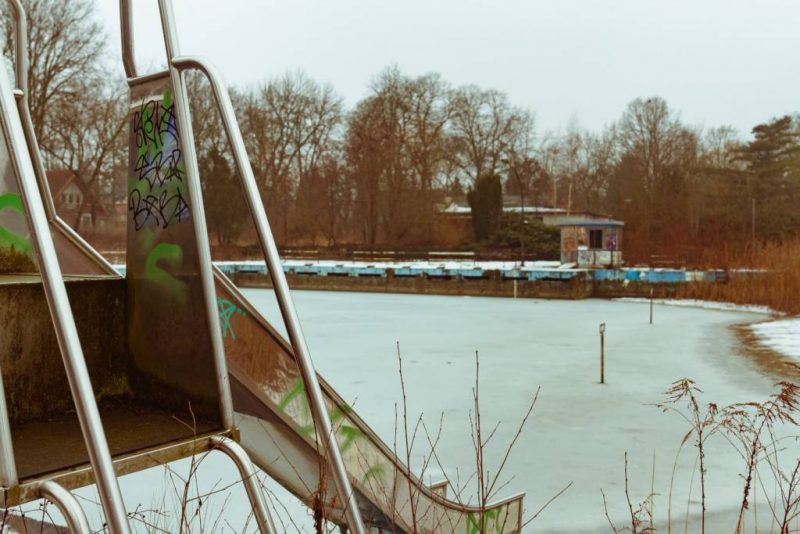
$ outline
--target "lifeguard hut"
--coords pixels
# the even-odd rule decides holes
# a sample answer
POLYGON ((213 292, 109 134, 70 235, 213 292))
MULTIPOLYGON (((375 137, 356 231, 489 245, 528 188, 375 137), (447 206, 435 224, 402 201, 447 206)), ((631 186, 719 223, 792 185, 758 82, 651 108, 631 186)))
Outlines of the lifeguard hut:
POLYGON ((561 262, 575 264, 579 267, 609 267, 622 265, 622 232, 625 222, 608 218, 591 215, 561 217, 557 224, 560 228, 561 234, 561 262))

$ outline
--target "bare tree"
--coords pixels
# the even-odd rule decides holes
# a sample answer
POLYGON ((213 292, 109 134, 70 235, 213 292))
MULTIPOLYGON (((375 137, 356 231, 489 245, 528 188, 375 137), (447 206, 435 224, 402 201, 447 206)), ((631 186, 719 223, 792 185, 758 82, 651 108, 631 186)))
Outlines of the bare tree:
POLYGON ((446 133, 451 111, 449 86, 437 75, 431 74, 413 78, 403 75, 397 67, 388 67, 373 81, 369 96, 360 102, 351 117, 346 150, 359 204, 365 209, 359 212, 360 225, 372 244, 377 240, 377 224, 383 236, 391 242, 422 243, 431 239, 435 222, 436 193, 447 181, 450 144, 446 133), (379 217, 373 217, 372 204, 378 207, 379 217))
MULTIPOLYGON (((64 102, 76 98, 85 88, 85 80, 93 78, 98 71, 105 41, 105 34, 95 17, 95 4, 93 0, 21 0, 27 14, 27 28, 29 44, 29 62, 28 75, 29 85, 28 98, 36 136, 40 141, 45 152, 49 153, 49 141, 46 131, 55 109, 64 102)), ((9 11, 2 10, 5 27, 5 54, 10 55, 14 45, 14 27, 9 11)))
POLYGON ((599 211, 603 209, 610 179, 618 160, 618 152, 616 138, 616 130, 613 125, 597 134, 580 129, 577 123, 572 123, 565 134, 554 141, 554 146, 549 147, 548 153, 552 159, 550 166, 555 176, 554 187, 559 188, 556 192, 563 201, 563 206, 570 211, 578 210, 599 211))
MULTIPOLYGON (((109 83, 104 79, 86 79, 73 99, 65 99, 51 111, 47 129, 49 158, 52 165, 71 171, 75 178, 83 182, 89 194, 83 195, 81 205, 75 214, 79 218, 87 206, 91 207, 94 221, 94 212, 101 205, 109 206, 113 201, 117 177, 127 175, 126 108, 120 95, 124 94, 123 82, 109 83)), ((76 227, 80 223, 77 219, 69 222, 76 227)), ((60 199, 55 199, 57 207, 60 199)))
MULTIPOLYGON (((345 150, 350 178, 355 196, 354 222, 364 242, 373 246, 377 243, 381 229, 387 219, 383 209, 385 193, 389 184, 403 183, 390 175, 400 166, 392 165, 392 159, 396 157, 396 151, 390 147, 398 144, 396 140, 397 135, 391 131, 391 125, 384 120, 380 99, 373 96, 361 101, 349 118, 345 150)), ((394 197, 397 201, 403 202, 401 198, 394 197)))
POLYGON ((315 167, 330 148, 330 143, 337 135, 342 123, 342 101, 331 86, 318 84, 301 72, 287 75, 263 85, 257 90, 237 98, 246 143, 266 201, 267 209, 275 215, 280 222, 281 236, 285 244, 289 239, 289 229, 290 207, 293 203, 298 185, 305 174, 315 167))
POLYGON ((528 114, 522 110, 513 108, 505 94, 495 90, 483 90, 475 86, 468 86, 456 90, 453 97, 451 131, 455 145, 454 157, 465 178, 464 182, 468 184, 473 183, 479 176, 497 174, 501 169, 510 149, 519 143, 519 137, 530 135, 529 127, 533 124, 528 114))
MULTIPOLYGON (((657 97, 646 99, 638 98, 630 103, 619 122, 619 137, 620 147, 634 165, 639 176, 637 187, 641 194, 638 200, 643 212, 642 224, 647 241, 651 241, 659 215, 673 220, 686 209, 681 205, 679 210, 673 205, 667 210, 663 204, 657 206, 657 201, 665 194, 671 194, 675 199, 683 197, 685 190, 686 171, 692 167, 696 156, 697 140, 696 135, 684 127, 675 113, 668 106, 664 99, 657 97)), ((663 219, 660 223, 668 223, 663 219)))

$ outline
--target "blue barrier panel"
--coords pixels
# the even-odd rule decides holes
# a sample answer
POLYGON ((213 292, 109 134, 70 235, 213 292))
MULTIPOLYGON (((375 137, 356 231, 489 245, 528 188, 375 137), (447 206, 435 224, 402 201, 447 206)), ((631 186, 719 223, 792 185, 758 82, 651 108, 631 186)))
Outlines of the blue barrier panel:
MULTIPOLYGON (((722 270, 698 271, 689 271, 674 269, 626 268, 612 269, 529 269, 509 268, 500 270, 503 279, 536 281, 541 280, 571 280, 580 272, 586 272, 593 281, 630 282, 665 284, 674 284, 692 282, 726 282, 729 278, 727 272, 722 270)), ((284 272, 291 274, 317 276, 386 277, 390 264, 349 265, 343 264, 290 263, 284 265, 284 272)), ((499 269, 484 268, 479 266, 463 267, 412 265, 394 267, 394 276, 399 277, 414 277, 480 279, 486 278, 488 272, 499 269)), ((257 274, 267 274, 264 262, 238 261, 217 262, 218 267, 228 276, 238 273, 257 274)))

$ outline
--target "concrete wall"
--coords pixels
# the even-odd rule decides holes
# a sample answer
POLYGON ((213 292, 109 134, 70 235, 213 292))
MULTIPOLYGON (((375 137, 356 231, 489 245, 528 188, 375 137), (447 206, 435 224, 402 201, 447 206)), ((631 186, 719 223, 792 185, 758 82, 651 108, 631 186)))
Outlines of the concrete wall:
MULTIPOLYGON (((503 277, 499 271, 488 271, 483 278, 453 277, 429 277, 425 276, 399 277, 389 270, 385 276, 315 276, 291 274, 286 275, 290 287, 294 289, 425 294, 438 295, 459 295, 505 297, 518 296, 528 298, 577 299, 591 297, 591 283, 583 273, 577 273, 569 279, 557 280, 513 280, 503 277)), ((264 275, 247 273, 237 273, 232 276, 235 283, 243 287, 271 287, 270 277, 264 275)))
MULTIPOLYGON (((655 298, 673 298, 682 286, 694 282, 654 283, 644 280, 610 279, 594 279, 585 272, 576 272, 572 277, 559 280, 516 280, 504 277, 500 271, 488 271, 483 278, 454 277, 431 277, 425 276, 399 277, 390 272, 385 276, 321 276, 286 273, 289 286, 294 289, 336 291, 371 292, 440 295, 458 295, 504 297, 563 299, 638 297, 649 297, 651 289, 655 298)), ((239 287, 272 288, 270 277, 264 274, 239 272, 231 275, 234 281, 239 287)))
MULTIPOLYGON (((42 286, 37 282, 0 284, 0 367, 12 424, 74 410, 61 356, 42 286)), ((69 281, 66 285, 95 393, 100 402, 111 397, 125 396, 129 393, 127 345, 125 337, 125 280, 94 280, 69 281)))

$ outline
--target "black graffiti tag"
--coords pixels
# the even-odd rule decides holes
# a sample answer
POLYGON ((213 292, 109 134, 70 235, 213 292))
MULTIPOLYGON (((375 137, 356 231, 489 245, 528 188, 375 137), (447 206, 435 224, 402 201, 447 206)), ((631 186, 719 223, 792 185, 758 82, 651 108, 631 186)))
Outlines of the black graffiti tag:
POLYGON ((174 222, 181 222, 190 216, 190 207, 184 194, 185 167, 179 142, 177 124, 171 92, 166 90, 161 101, 155 99, 144 102, 138 111, 133 114, 132 125, 136 146, 136 156, 133 170, 135 181, 129 194, 128 208, 131 212, 135 229, 139 230, 147 224, 166 228, 174 222))

